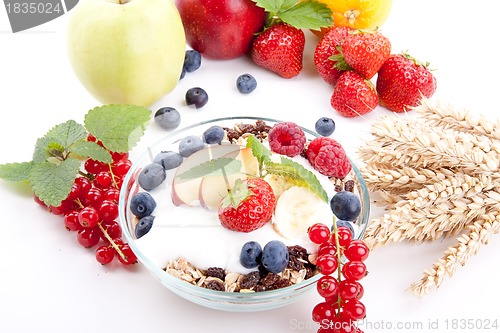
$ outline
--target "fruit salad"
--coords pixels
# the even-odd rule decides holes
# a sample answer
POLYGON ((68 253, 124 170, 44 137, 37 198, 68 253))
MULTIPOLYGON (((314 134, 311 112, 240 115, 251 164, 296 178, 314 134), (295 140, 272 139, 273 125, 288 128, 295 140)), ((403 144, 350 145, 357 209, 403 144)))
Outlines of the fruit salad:
POLYGON ((134 173, 136 187, 129 195, 129 208, 136 239, 135 244, 145 256, 168 273, 185 281, 205 288, 228 292, 251 292, 271 290, 299 283, 319 273, 316 263, 318 244, 311 241, 308 234, 310 227, 319 223, 331 231, 335 220, 337 226, 345 226, 352 238, 359 238, 361 229, 357 223, 362 207, 357 188, 356 178, 352 174, 352 166, 341 145, 330 137, 307 138, 302 128, 293 122, 278 122, 272 126, 261 120, 251 123, 238 123, 230 127, 213 124, 197 135, 187 135, 150 157, 150 162, 134 173))

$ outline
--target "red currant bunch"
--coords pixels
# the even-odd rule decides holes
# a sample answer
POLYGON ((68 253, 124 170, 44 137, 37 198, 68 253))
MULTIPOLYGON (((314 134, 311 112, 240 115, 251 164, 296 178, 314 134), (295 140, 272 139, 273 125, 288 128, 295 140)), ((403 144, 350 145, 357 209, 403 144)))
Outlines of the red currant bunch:
MULTIPOLYGON (((80 245, 87 248, 97 247, 95 254, 97 261, 102 264, 110 264, 115 257, 124 265, 134 264, 138 260, 129 245, 122 240, 122 230, 117 221, 119 209, 118 202, 121 185, 132 164, 127 153, 110 152, 113 163, 104 163, 90 159, 86 160, 83 164, 82 175, 76 178, 69 194, 58 207, 47 206, 35 196, 35 201, 46 208, 52 213, 58 215, 63 215, 65 228, 69 231, 75 231, 77 240, 80 245)), ((103 145, 92 136, 88 135, 87 140, 103 145)))
POLYGON ((308 231, 309 239, 314 243, 319 244, 317 253, 316 266, 322 275, 317 283, 317 291, 324 301, 316 305, 312 311, 312 319, 320 325, 317 333, 327 333, 331 332, 340 333, 362 332, 356 325, 357 321, 366 317, 365 305, 360 301, 365 291, 359 281, 367 275, 367 270, 364 262, 369 254, 369 249, 362 240, 353 240, 351 230, 345 226, 337 227, 336 222, 332 233, 326 225, 318 223, 310 227, 308 231), (341 261, 342 256, 346 257, 345 262, 341 261))

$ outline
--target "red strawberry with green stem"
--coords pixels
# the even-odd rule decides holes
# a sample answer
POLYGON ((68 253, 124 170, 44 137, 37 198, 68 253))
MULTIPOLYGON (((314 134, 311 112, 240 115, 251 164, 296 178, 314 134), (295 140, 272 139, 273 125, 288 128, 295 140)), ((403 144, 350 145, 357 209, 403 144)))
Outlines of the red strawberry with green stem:
POLYGON ((342 44, 341 50, 342 55, 333 57, 333 59, 339 60, 343 57, 346 64, 365 78, 370 79, 376 74, 384 63, 389 57, 391 53, 391 44, 389 40, 378 31, 374 31, 356 30, 357 31, 350 32, 342 44))
POLYGON ((318 72, 325 82, 326 82, 334 86, 344 69, 339 67, 341 66, 336 66, 336 62, 332 57, 340 54, 339 50, 344 40, 348 35, 350 31, 354 31, 354 29, 350 27, 336 27, 336 26, 329 29, 323 36, 315 47, 314 56, 314 63, 318 72))
POLYGON ((315 0, 301 1, 294 2, 286 1, 260 0, 254 0, 257 6, 264 8, 269 15, 264 31, 254 39, 251 51, 251 56, 253 60, 257 65, 276 73, 283 77, 288 79, 297 76, 303 68, 303 55, 305 43, 305 35, 301 29, 309 29, 318 30, 322 27, 328 27, 332 25, 332 12, 326 5, 315 0))
POLYGON ((378 74, 376 87, 380 100, 380 104, 395 112, 404 112, 413 107, 420 105, 423 97, 430 98, 435 92, 437 85, 435 77, 428 68, 428 63, 424 64, 409 55, 405 53, 401 54, 391 55, 389 59, 384 63, 378 74))
POLYGON ((258 178, 251 178, 243 181, 236 181, 235 185, 230 189, 228 195, 221 200, 218 211, 219 220, 223 226, 233 231, 248 232, 255 230, 262 227, 271 219, 276 203, 276 198, 270 185, 262 179, 258 178))
POLYGON ((341 75, 336 84, 331 99, 331 104, 333 108, 342 115, 346 117, 354 117, 365 114, 375 109, 378 104, 378 97, 372 83, 356 72, 352 71, 346 71, 341 75))

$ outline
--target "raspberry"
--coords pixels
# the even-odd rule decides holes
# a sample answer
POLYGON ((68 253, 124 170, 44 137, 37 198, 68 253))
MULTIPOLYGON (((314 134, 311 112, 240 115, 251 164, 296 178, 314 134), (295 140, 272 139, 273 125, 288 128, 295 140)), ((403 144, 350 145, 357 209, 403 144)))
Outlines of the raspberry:
POLYGON ((281 122, 274 125, 269 132, 268 137, 270 147, 273 152, 291 157, 297 156, 301 153, 304 148, 306 140, 305 134, 301 127, 296 124, 292 122, 281 122))
POLYGON ((336 140, 326 137, 319 137, 312 140, 307 149, 306 154, 309 161, 314 168, 322 174, 328 176, 328 177, 343 178, 351 171, 352 167, 342 146, 336 140))

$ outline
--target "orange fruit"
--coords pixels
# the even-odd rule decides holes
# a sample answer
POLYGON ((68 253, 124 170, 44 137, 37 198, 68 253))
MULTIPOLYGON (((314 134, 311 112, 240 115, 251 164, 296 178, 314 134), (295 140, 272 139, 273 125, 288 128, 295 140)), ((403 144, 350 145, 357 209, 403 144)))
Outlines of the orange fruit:
MULTIPOLYGON (((318 0, 318 1, 327 5, 332 10, 333 14, 332 14, 335 26, 349 26, 356 29, 375 29, 382 26, 389 16, 392 5, 392 0, 318 0)), ((320 31, 312 31, 319 36, 322 36, 327 29, 323 29, 320 31)))

